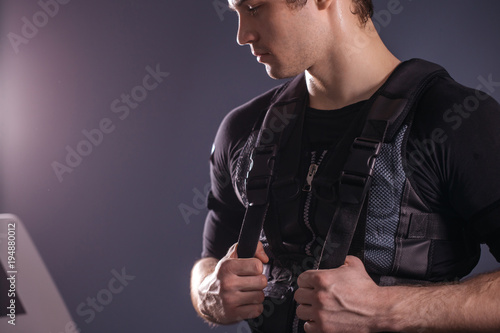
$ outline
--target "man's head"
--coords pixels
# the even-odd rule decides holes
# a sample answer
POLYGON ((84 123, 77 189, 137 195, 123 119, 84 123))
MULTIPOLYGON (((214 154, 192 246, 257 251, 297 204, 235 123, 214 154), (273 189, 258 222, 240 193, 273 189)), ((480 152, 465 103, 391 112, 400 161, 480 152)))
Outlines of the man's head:
POLYGON ((342 44, 351 43, 356 34, 365 29, 373 11, 372 0, 228 0, 231 8, 238 12, 239 26, 237 40, 240 45, 249 44, 258 61, 266 65, 267 73, 273 78, 285 78, 295 76, 320 64, 331 63, 331 57, 337 52, 341 56, 342 44))

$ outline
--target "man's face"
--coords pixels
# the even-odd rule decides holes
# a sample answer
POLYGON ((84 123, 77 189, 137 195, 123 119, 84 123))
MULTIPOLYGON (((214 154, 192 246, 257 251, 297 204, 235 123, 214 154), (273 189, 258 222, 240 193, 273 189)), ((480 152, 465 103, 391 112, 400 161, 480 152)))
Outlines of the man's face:
POLYGON ((264 64, 270 77, 278 79, 291 77, 299 74, 312 66, 321 47, 318 36, 318 25, 315 19, 314 2, 310 0, 304 7, 293 8, 286 4, 286 0, 228 0, 230 7, 237 11, 239 22, 237 41, 240 45, 250 44, 252 53, 256 56, 258 61, 264 64))

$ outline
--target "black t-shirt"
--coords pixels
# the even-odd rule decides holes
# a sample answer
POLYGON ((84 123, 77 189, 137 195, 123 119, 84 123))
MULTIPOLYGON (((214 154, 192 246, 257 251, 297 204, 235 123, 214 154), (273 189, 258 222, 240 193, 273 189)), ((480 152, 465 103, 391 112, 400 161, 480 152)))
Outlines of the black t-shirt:
MULTIPOLYGON (((366 101, 362 101, 357 103, 333 110, 321 110, 308 107, 306 109, 304 120, 304 125, 303 150, 305 150, 301 168, 303 174, 298 177, 303 180, 307 178, 307 174, 313 164, 317 170, 324 162, 328 152, 333 150, 341 141, 353 122, 358 121, 362 115, 362 108, 366 101)), ((304 244, 297 252, 312 256, 314 255, 314 247, 320 245, 321 241, 316 238, 324 239, 328 228, 331 222, 331 217, 333 212, 328 209, 321 211, 320 215, 317 215, 317 200, 311 191, 306 191, 302 190, 301 197, 300 218, 296 221, 298 225, 288 223, 287 227, 282 230, 282 240, 288 244, 304 244)), ((287 222, 280 222, 283 224, 287 222)))
POLYGON ((351 123, 360 116, 360 112, 362 107, 366 101, 362 101, 336 110, 320 110, 309 107, 307 108, 305 116, 305 125, 307 140, 309 141, 310 149, 313 151, 325 150, 330 148, 334 145, 338 143, 351 123))
MULTIPOLYGON (((444 212, 466 222, 469 237, 476 243, 486 243, 495 257, 500 261, 500 177, 496 174, 500 167, 500 106, 495 100, 481 92, 462 86, 450 79, 438 78, 423 96, 416 107, 413 122, 402 153, 408 162, 406 169, 408 178, 424 203, 435 212, 444 212)), ((236 192, 233 178, 238 157, 261 111, 240 107, 226 116, 217 133, 211 158, 211 172, 212 186, 208 204, 209 211, 205 224, 202 257, 222 258, 230 246, 237 241, 245 209, 236 192)), ((359 114, 362 102, 341 109, 328 111, 308 109, 304 125, 315 159, 320 159, 326 149, 341 137, 343 131, 359 114)))

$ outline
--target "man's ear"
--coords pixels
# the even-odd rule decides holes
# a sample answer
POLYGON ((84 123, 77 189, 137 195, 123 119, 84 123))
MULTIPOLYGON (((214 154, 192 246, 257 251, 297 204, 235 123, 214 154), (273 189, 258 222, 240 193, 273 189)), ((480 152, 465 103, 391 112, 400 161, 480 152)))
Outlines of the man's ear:
POLYGON ((323 10, 326 9, 332 5, 332 3, 337 1, 339 0, 314 0, 316 5, 319 10, 323 10))

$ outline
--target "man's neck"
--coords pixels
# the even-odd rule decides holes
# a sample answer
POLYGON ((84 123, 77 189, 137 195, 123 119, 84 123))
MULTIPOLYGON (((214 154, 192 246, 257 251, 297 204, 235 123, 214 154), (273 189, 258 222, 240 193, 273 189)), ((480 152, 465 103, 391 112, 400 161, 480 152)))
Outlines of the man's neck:
POLYGON ((370 98, 387 79, 400 62, 384 45, 377 33, 366 33, 359 36, 358 43, 353 42, 356 38, 338 43, 332 50, 326 58, 306 71, 306 81, 310 99, 310 106, 317 109, 329 110, 336 109, 370 98))

